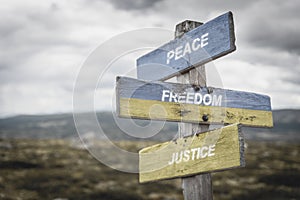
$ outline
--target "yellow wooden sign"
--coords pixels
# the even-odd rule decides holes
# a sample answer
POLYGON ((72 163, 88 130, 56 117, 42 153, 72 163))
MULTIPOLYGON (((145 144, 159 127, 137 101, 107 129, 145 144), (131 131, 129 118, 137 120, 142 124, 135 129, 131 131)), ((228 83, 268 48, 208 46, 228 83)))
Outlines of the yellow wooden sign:
POLYGON ((159 180, 190 176, 196 174, 222 170, 245 166, 244 157, 244 148, 243 137, 239 125, 234 124, 225 127, 188 137, 179 139, 172 141, 159 144, 142 149, 139 153, 140 162, 139 164, 140 174, 139 178, 141 183, 159 180))

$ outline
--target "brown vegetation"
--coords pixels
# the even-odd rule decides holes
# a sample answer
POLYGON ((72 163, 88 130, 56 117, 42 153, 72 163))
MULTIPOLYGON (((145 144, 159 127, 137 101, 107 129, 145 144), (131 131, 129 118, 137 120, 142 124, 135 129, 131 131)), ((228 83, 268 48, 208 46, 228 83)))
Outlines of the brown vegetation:
MULTIPOLYGON (((66 199, 71 200, 76 199, 104 199, 114 200, 129 199, 133 200, 138 199, 169 199, 182 199, 181 183, 180 179, 144 184, 138 184, 138 174, 130 174, 116 171, 103 165, 95 159, 85 150, 72 147, 69 142, 62 140, 0 140, 0 199, 12 200, 23 199, 66 199)), ((248 144, 246 151, 246 167, 244 168, 215 173, 213 175, 213 186, 215 199, 273 199, 300 199, 299 183, 300 175, 300 144, 255 142, 248 144)), ((141 145, 136 142, 122 142, 121 146, 128 146, 131 150, 136 151, 141 145)))

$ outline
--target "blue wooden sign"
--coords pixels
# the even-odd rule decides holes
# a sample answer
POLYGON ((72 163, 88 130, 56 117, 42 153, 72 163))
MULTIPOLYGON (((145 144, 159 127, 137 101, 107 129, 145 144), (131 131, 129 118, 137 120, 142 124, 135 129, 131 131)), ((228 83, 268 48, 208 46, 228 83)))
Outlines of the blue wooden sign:
POLYGON ((165 80, 199 65, 203 64, 234 51, 236 49, 235 44, 234 27, 232 13, 228 12, 186 33, 180 38, 175 39, 153 51, 137 59, 137 78, 145 80, 165 80))
POLYGON ((258 127, 272 127, 273 123, 270 99, 268 96, 259 94, 208 87, 201 87, 194 85, 162 82, 158 81, 148 82, 126 77, 117 77, 116 96, 117 94, 117 112, 120 117, 130 118, 149 119, 187 122, 208 124, 221 123, 229 124, 238 123, 249 126, 258 127))

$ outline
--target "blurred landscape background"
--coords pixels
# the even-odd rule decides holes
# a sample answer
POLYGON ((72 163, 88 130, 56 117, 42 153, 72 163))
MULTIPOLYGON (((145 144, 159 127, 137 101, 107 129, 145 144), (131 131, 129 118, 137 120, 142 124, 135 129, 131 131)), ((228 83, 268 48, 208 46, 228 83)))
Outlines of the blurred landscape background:
MULTIPOLYGON (((138 184, 138 174, 132 174, 118 171, 110 168, 95 159, 83 146, 78 137, 74 123, 72 114, 57 114, 55 115, 24 115, 0 119, 0 199, 10 200, 25 199, 73 200, 78 199, 90 200, 97 199, 117 200, 128 199, 175 200, 183 199, 180 179, 169 180, 145 184, 138 184)), ((273 199, 300 199, 299 185, 300 171, 300 110, 277 110, 273 112, 274 122, 274 129, 263 129, 243 128, 243 132, 246 139, 246 167, 212 174, 214 195, 215 199, 273 199)), ((163 129, 150 139, 137 139, 129 136, 119 129, 115 122, 112 113, 106 112, 98 112, 97 116, 99 123, 109 139, 121 148, 135 153, 142 148, 158 142, 172 139, 177 130, 177 123, 166 123, 163 129)), ((87 141, 91 141, 101 147, 101 139, 96 139, 93 130, 87 130, 85 135, 81 135, 87 141)), ((137 120, 140 125, 147 124, 147 121, 137 120)))

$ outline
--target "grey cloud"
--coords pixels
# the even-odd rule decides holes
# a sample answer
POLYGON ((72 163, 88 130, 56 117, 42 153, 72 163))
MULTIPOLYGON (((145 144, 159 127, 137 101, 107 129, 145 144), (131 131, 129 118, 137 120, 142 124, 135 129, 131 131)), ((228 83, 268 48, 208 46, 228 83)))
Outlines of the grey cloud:
MULTIPOLYGON (((215 1, 207 0, 201 1, 193 0, 191 1, 195 3, 193 4, 199 8, 199 12, 206 10, 214 11, 217 10, 226 10, 239 9, 243 9, 247 7, 249 7, 257 1, 238 1, 234 0, 220 1, 215 1)), ((187 5, 189 5, 188 3, 187 5)))
POLYGON ((123 10, 146 10, 153 7, 153 6, 159 2, 160 2, 164 0, 109 0, 115 7, 115 8, 123 10))
POLYGON ((299 75, 300 73, 297 73, 297 75, 294 75, 283 79, 284 82, 287 82, 293 84, 299 88, 298 86, 300 85, 299 75))
POLYGON ((300 43, 299 39, 300 31, 300 26, 296 24, 289 25, 283 24, 273 24, 261 22, 258 22, 253 28, 258 31, 253 31, 249 34, 247 38, 249 42, 253 45, 259 46, 260 47, 264 47, 275 48, 275 49, 289 52, 294 53, 300 55, 300 43))
POLYGON ((2 41, 8 39, 11 35, 15 33, 21 29, 22 29, 23 25, 20 23, 16 23, 9 21, 11 20, 7 21, 8 20, 4 18, 3 17, 1 21, 0 19, 0 36, 2 39, 2 41))
POLYGON ((231 58, 237 60, 242 60, 255 65, 258 64, 262 64, 266 66, 271 66, 278 67, 284 69, 289 69, 297 70, 298 66, 300 65, 300 61, 298 57, 294 54, 289 53, 287 52, 279 51, 276 49, 264 46, 265 47, 257 46, 251 46, 252 44, 251 45, 241 44, 242 45, 238 45, 238 50, 231 55, 231 58))
POLYGON ((32 44, 29 46, 33 46, 37 44, 51 44, 55 45, 68 43, 73 45, 75 41, 71 41, 64 35, 69 28, 68 24, 64 24, 64 20, 59 13, 53 12, 49 5, 49 10, 45 12, 42 11, 28 10, 21 12, 16 16, 14 15, 10 15, 0 19, 0 35, 5 37, 5 40, 1 40, 2 45, 11 44, 15 45, 21 44, 25 42, 29 42, 32 44))
POLYGON ((50 9, 53 11, 58 11, 59 9, 59 7, 57 3, 53 3, 50 5, 50 9))
POLYGON ((26 9, 22 10, 16 9, 17 14, 11 12, 3 13, 3 17, 0 18, 0 38, 1 36, 0 45, 1 50, 0 59, 0 68, 10 68, 19 67, 25 63, 29 59, 46 50, 53 48, 64 47, 68 46, 74 48, 81 48, 85 45, 79 41, 69 38, 68 34, 70 31, 69 23, 63 23, 66 21, 58 11, 59 11, 58 5, 49 4, 49 9, 43 10, 26 9))
POLYGON ((300 55, 300 43, 299 39, 300 31, 300 15, 299 11, 300 9, 300 5, 299 1, 288 0, 286 1, 274 1, 273 4, 268 1, 268 5, 266 1, 258 2, 255 7, 251 10, 252 14, 248 12, 245 17, 245 23, 241 25, 244 29, 241 33, 245 36, 242 36, 250 45, 265 48, 269 48, 281 51, 289 52, 295 54, 300 55), (254 14, 253 11, 257 11, 254 14))
MULTIPOLYGON (((74 58, 78 50, 84 48, 82 41, 77 41, 69 36, 72 26, 68 23, 69 19, 64 19, 65 13, 61 13, 60 7, 56 4, 50 4, 40 9, 24 9, 17 7, 13 8, 9 11, 3 12, 0 21, 0 83, 0 90, 4 87, 20 88, 25 91, 24 85, 44 85, 50 88, 59 88, 68 92, 72 91, 75 74, 71 67, 64 63, 69 58, 70 53, 74 58), (69 73, 67 69, 70 69, 69 73)), ((4 97, 4 94, 0 94, 5 98, 9 99, 11 96, 4 97)))

